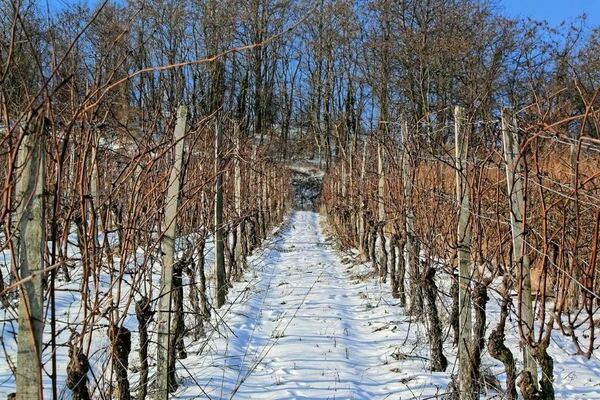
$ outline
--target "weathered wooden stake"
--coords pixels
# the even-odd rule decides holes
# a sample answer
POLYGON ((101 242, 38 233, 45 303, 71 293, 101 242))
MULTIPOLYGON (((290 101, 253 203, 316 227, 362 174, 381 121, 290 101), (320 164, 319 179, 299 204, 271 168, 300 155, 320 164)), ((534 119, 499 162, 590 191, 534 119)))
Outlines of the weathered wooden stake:
MULTIPOLYGON (((365 211, 366 207, 364 194, 361 190, 359 193, 359 198, 358 225, 358 235, 359 239, 358 248, 360 256, 363 260, 368 259, 368 250, 365 245, 367 234, 367 227, 365 215, 365 211)), ((363 145, 363 152, 362 157, 360 179, 361 185, 364 185, 366 173, 366 163, 367 143, 366 139, 363 145)))
POLYGON ((458 277, 459 321, 458 355, 459 359, 459 399, 464 400, 471 400, 477 397, 473 394, 473 365, 471 359, 472 327, 472 316, 471 279, 472 271, 470 251, 470 231, 469 227, 470 217, 469 213, 470 205, 469 187, 467 177, 467 159, 469 144, 469 138, 466 123, 465 109, 457 105, 454 112, 455 124, 455 159, 457 204, 459 205, 458 214, 457 243, 458 263, 459 273, 458 277))
POLYGON ((182 105, 178 110, 177 121, 174 134, 174 164, 170 174, 165 202, 165 214, 162 231, 164 232, 161 245, 163 253, 162 262, 161 286, 158 309, 157 327, 158 333, 157 372, 157 385, 156 400, 168 400, 168 394, 177 388, 176 382, 170 382, 171 371, 169 371, 169 357, 174 357, 175 353, 172 347, 173 321, 171 317, 174 266, 175 262, 176 217, 178 209, 180 185, 180 176, 182 168, 185 130, 187 121, 187 107, 182 105))
POLYGON ((223 175, 222 148, 223 132, 220 122, 217 120, 215 128, 215 199, 214 228, 215 250, 215 274, 216 282, 214 303, 216 308, 220 308, 225 303, 227 291, 227 280, 225 264, 224 245, 224 233, 225 227, 223 223, 223 175))
POLYGON ((386 245, 385 230, 385 206, 384 202, 385 198, 385 184, 384 161, 383 147, 380 139, 378 143, 378 189, 377 193, 378 213, 378 222, 379 244, 378 252, 377 256, 378 260, 377 261, 379 276, 385 281, 387 273, 387 262, 388 262, 386 245))
POLYGON ((406 238, 402 256, 405 258, 404 264, 408 271, 411 281, 409 285, 409 315, 418 316, 422 314, 423 302, 422 293, 418 281, 420 276, 418 263, 419 259, 418 249, 414 229, 414 212, 412 206, 412 178, 413 174, 410 160, 409 143, 409 133, 408 122, 405 118, 401 123, 401 142, 403 147, 402 162, 402 180, 404 200, 404 225, 406 238))
POLYGON ((43 135, 44 127, 35 125, 24 131, 23 152, 19 152, 23 157, 24 164, 17 182, 17 195, 20 201, 18 220, 19 225, 19 242, 18 254, 19 280, 29 279, 19 285, 18 349, 16 379, 16 391, 18 399, 42 399, 42 365, 41 361, 42 349, 43 319, 43 266, 46 243, 44 221, 45 148, 43 135))
POLYGON ((235 252, 239 272, 246 268, 246 261, 244 256, 242 243, 243 229, 244 222, 243 221, 242 210, 241 187, 242 189, 240 159, 241 145, 240 130, 239 123, 236 121, 234 125, 234 135, 236 151, 236 155, 234 159, 234 202, 238 223, 236 227, 236 234, 237 238, 235 252))
MULTIPOLYGON (((513 264, 512 269, 521 277, 516 281, 520 285, 521 303, 519 307, 521 322, 523 323, 525 336, 532 340, 534 336, 532 296, 531 289, 530 264, 525 247, 525 237, 523 211, 525 206, 523 180, 521 175, 522 167, 520 160, 519 142, 516 115, 513 109, 506 108, 502 109, 502 132, 505 160, 507 164, 506 170, 507 178, 507 186, 510 199, 510 215, 513 249, 513 264)), ((537 367, 528 343, 523 348, 523 357, 525 368, 531 375, 532 380, 537 386, 537 367)))

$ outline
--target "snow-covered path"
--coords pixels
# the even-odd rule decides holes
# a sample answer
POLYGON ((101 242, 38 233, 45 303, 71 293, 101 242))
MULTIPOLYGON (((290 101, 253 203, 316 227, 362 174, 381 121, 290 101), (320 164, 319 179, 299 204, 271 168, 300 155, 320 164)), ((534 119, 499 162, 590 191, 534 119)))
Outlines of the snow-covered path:
MULTIPOLYGON (((372 268, 337 250, 322 231, 320 215, 310 212, 294 212, 283 225, 248 261, 250 265, 242 281, 234 284, 228 296, 229 302, 212 315, 206 338, 194 342, 191 335, 185 337, 187 358, 178 360, 177 373, 179 388, 172 398, 199 399, 403 399, 440 399, 447 392, 451 374, 456 374, 456 351, 449 336, 444 342, 444 352, 449 362, 446 372, 430 373, 429 368, 429 347, 425 320, 418 322, 407 316, 390 293, 390 287, 371 275, 372 268)), ((552 336, 550 354, 554 360, 554 382, 557 399, 600 400, 600 359, 595 353, 590 361, 576 354, 573 344, 556 329, 552 336)), ((78 279, 63 285, 57 296, 59 337, 59 399, 69 399, 71 392, 65 387, 68 342, 71 331, 64 326, 76 326, 82 318, 78 279)), ((0 357, 0 399, 14 391, 14 377, 10 368, 16 357, 14 316, 10 308, 1 311, 2 331, 0 357)), ((106 374, 105 366, 108 361, 108 339, 104 333, 104 321, 100 319, 92 345, 89 385, 96 399, 102 397, 95 388, 100 384, 107 385, 111 374, 106 374)), ((132 389, 137 390, 139 362, 136 316, 130 306, 124 325, 133 332, 130 365, 132 389)), ((488 378, 497 378, 504 387, 504 367, 484 350, 481 369, 488 378)), ((440 273, 437 280, 441 295, 438 305, 444 326, 444 335, 448 335, 447 308, 448 277, 440 273)), ((506 330, 506 344, 517 356, 517 368, 522 368, 519 358, 519 340, 516 319, 511 315, 506 330)), ((498 301, 493 295, 487 306, 488 334, 498 321, 498 301)), ((489 384, 484 389, 483 398, 502 398, 501 394, 489 384)), ((151 342, 150 354, 151 382, 154 378, 156 349, 151 342)), ((210 244, 206 262, 207 271, 211 268, 213 257, 210 244)), ((101 293, 108 293, 108 279, 104 279, 101 293)), ((189 308, 187 327, 194 322, 189 308)), ((47 323, 45 342, 51 332, 47 323)), ((121 310, 125 311, 128 302, 123 301, 121 310)), ((50 388, 49 377, 44 386, 50 388)))
MULTIPOLYGON (((186 387, 177 397, 196 397, 262 399, 382 399, 409 388, 403 382, 403 374, 396 368, 390 354, 398 354, 397 348, 407 336, 396 332, 399 314, 393 315, 386 310, 390 307, 378 307, 375 303, 383 300, 379 293, 368 293, 373 289, 352 281, 350 274, 337 253, 323 235, 318 214, 310 212, 296 212, 266 250, 262 264, 255 276, 238 294, 247 298, 242 299, 227 312, 228 338, 220 338, 212 341, 212 348, 199 355, 197 364, 185 359, 186 370, 183 374, 194 378, 184 379, 186 387)), ((428 373, 425 359, 415 359, 404 367, 416 367, 426 380, 427 392, 434 394, 448 383, 445 377, 439 376, 441 385, 435 385, 435 375, 428 373)), ((414 374, 410 374, 412 395, 407 391, 407 397, 420 397, 419 383, 414 374)))

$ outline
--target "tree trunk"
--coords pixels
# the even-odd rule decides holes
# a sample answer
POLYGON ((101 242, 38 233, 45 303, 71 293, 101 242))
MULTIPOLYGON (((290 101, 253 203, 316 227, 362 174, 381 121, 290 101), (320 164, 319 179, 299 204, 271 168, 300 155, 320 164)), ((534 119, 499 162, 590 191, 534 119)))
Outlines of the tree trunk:
POLYGON ((67 369, 66 387, 72 391, 72 400, 89 400, 90 398, 89 392, 87 386, 87 374, 89 371, 89 362, 86 356, 77 345, 72 344, 69 349, 69 356, 70 360, 67 369))
POLYGON ((399 298, 398 283, 398 277, 396 269, 397 263, 396 250, 398 241, 397 239, 398 235, 394 233, 390 240, 390 246, 389 257, 391 288, 393 298, 399 298))
POLYGON ((505 326, 508 315, 508 301, 505 296, 501 304, 499 321, 496 327, 489 336, 488 341, 487 348, 491 356, 497 359, 503 363, 505 369, 507 386, 506 391, 506 396, 507 400, 516 400, 518 397, 516 387, 516 367, 514 357, 511 351, 505 346, 505 326))
POLYGON ((376 272, 378 271, 377 252, 377 245, 376 247, 377 239, 377 223, 373 220, 369 220, 370 231, 369 238, 369 247, 370 257, 374 271, 376 272))
POLYGON ((553 372, 554 368, 554 363, 552 358, 547 352, 554 323, 554 316, 551 316, 546 325, 546 332, 538 345, 533 350, 533 355, 537 361, 541 369, 540 390, 540 395, 543 400, 555 400, 555 395, 553 386, 554 380, 553 372))
POLYGON ((480 372, 481 362, 481 355, 485 345, 486 315, 486 307, 488 299, 487 288, 483 283, 477 283, 473 293, 473 298, 472 298, 475 316, 475 321, 473 327, 473 341, 472 345, 473 375, 472 379, 475 393, 479 393, 481 388, 481 376, 480 372))
POLYGON ((194 341, 198 341, 200 339, 205 337, 204 326, 204 314, 200 305, 200 292, 197 288, 195 266, 193 263, 185 269, 188 276, 189 282, 189 299, 193 314, 194 321, 194 325, 192 328, 193 337, 194 341))
POLYGON ((431 362, 430 367, 432 372, 442 372, 446 370, 448 362, 443 352, 443 343, 441 323, 439 317, 436 303, 437 293, 437 287, 435 283, 435 269, 429 265, 425 267, 422 281, 425 297, 427 301, 427 315, 429 323, 429 331, 430 353, 431 362))
POLYGON ((246 259, 249 254, 249 250, 248 241, 249 240, 248 233, 248 228, 247 217, 244 216, 240 222, 240 239, 241 251, 243 259, 243 266, 245 270, 247 267, 246 259))
POLYGON ((204 256, 206 241, 205 237, 203 232, 203 236, 199 239, 198 246, 198 261, 197 272, 199 279, 199 290, 200 304, 202 312, 202 317, 206 320, 210 318, 210 306, 208 300, 206 281, 205 266, 205 254, 204 256))
MULTIPOLYGON (((404 253, 406 239, 405 232, 399 233, 398 248, 397 278, 398 286, 398 292, 399 304, 402 308, 406 306, 406 292, 405 288, 406 268, 405 260, 406 260, 404 253)), ((403 224, 404 228, 406 226, 403 224)))
POLYGON ((129 330, 124 327, 119 327, 112 325, 108 328, 108 336, 111 342, 111 351, 112 367, 116 376, 117 384, 117 398, 120 400, 128 400, 131 398, 129 382, 127 377, 128 367, 128 359, 131 349, 131 334, 129 330))
POLYGON ((183 293, 182 274, 186 263, 185 260, 181 260, 176 263, 174 270, 173 285, 173 309, 175 313, 175 327, 173 336, 174 346, 171 347, 174 349, 170 357, 171 368, 170 369, 173 374, 173 382, 175 381, 174 377, 175 370, 176 358, 183 359, 187 358, 187 354, 185 350, 184 339, 185 329, 183 298, 184 299, 183 293))
POLYGON ((424 301, 423 296, 423 289, 420 283, 420 270, 419 266, 420 256, 420 241, 414 240, 411 245, 412 253, 407 255, 407 259, 411 260, 412 264, 409 264, 409 292, 412 294, 409 296, 410 302, 408 314, 414 317, 418 320, 422 318, 423 314, 424 301))
POLYGON ((140 346, 139 353, 140 362, 139 381, 139 386, 137 398, 139 400, 145 400, 147 392, 149 366, 148 363, 148 346, 149 342, 148 333, 148 325, 154 313, 151 308, 150 300, 145 296, 135 304, 136 316, 138 322, 139 336, 139 342, 140 346))
POLYGON ((378 269, 379 275, 383 282, 386 282, 386 279, 388 270, 387 266, 388 262, 388 254, 386 246, 386 240, 384 230, 384 223, 383 221, 378 224, 379 247, 378 256, 378 269))
POLYGON ((459 295, 458 274, 455 270, 452 277, 452 283, 450 289, 450 297, 452 300, 452 304, 449 317, 449 323, 452 328, 454 332, 453 345, 458 347, 460 333, 459 324, 459 295))
POLYGON ((236 273, 235 250, 235 243, 236 239, 235 234, 235 230, 231 228, 227 223, 226 225, 227 227, 224 232, 224 251, 226 258, 226 281, 228 285, 231 285, 231 281, 236 279, 236 273), (232 237, 232 244, 229 238, 232 237))

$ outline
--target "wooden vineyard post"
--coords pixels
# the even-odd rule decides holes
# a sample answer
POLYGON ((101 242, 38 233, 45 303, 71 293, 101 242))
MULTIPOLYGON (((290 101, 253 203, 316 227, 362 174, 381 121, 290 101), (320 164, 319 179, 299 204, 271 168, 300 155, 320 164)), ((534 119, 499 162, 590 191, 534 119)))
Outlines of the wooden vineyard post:
MULTIPOLYGON (((368 251, 365 245, 366 237, 367 236, 366 229, 367 231, 365 216, 366 202, 363 190, 360 190, 358 204, 359 208, 358 215, 358 239, 359 237, 358 249, 361 259, 368 259, 368 251)), ((366 167, 367 139, 364 141, 363 147, 363 151, 361 164, 360 181, 360 185, 364 188, 365 183, 366 167)))
POLYGON ((234 125, 235 154, 234 163, 234 205, 238 222, 236 226, 236 233, 237 237, 235 250, 236 265, 238 265, 238 272, 240 272, 246 268, 246 261, 243 252, 242 240, 244 225, 242 213, 241 190, 241 168, 240 161, 241 143, 239 123, 236 121, 234 125))
POLYGON ((477 397, 473 390, 473 364, 471 358, 472 328, 472 314, 471 283, 472 271, 470 249, 470 231, 469 227, 470 217, 470 200, 467 176, 467 159, 469 144, 468 130, 466 126, 466 118, 464 108, 457 106, 454 113, 455 125, 455 159, 456 181, 456 191, 458 211, 457 242, 456 246, 458 255, 459 321, 458 355, 459 361, 459 399, 464 400, 471 400, 477 397))
MULTIPOLYGON (((523 212, 525 208, 524 190, 520 157, 518 131, 515 111, 505 107, 502 111, 502 133, 506 165, 507 187, 509 196, 510 218, 513 248, 513 265, 511 269, 517 276, 517 285, 520 296, 520 303, 517 308, 520 319, 524 327, 524 334, 528 341, 532 341, 534 336, 533 319, 533 313, 530 270, 530 263, 525 247, 524 217, 523 212)), ((531 374, 532 381, 537 385, 537 366, 531 353, 530 344, 526 343, 523 349, 523 357, 525 370, 531 374)))
POLYGON ((423 300, 421 290, 418 284, 419 269, 418 266, 419 256, 416 244, 416 240, 414 228, 414 212, 412 206, 412 181, 413 173, 410 159, 409 144, 409 138, 410 132, 408 126, 408 121, 404 118, 401 123, 402 164, 402 181, 404 201, 404 226, 406 239, 403 251, 405 260, 404 264, 409 273, 410 281, 408 290, 409 294, 409 315, 418 316, 422 314, 423 300))
POLYGON ((43 304, 43 267, 46 241, 44 223, 45 148, 43 135, 44 127, 35 124, 26 128, 24 139, 21 145, 23 150, 18 153, 24 163, 17 182, 17 194, 20 204, 18 209, 19 245, 18 256, 19 280, 27 280, 19 285, 18 349, 16 379, 16 391, 18 399, 41 399, 43 395, 42 374, 42 364, 43 304))
POLYGON ((215 296, 215 307, 219 308, 225 303, 227 288, 224 252, 224 231, 225 227, 223 223, 223 173, 222 150, 223 131, 220 122, 217 120, 215 127, 215 194, 214 217, 215 262, 215 275, 216 279, 215 296))
POLYGON ((173 332, 171 313, 173 290, 173 280, 175 257, 176 218, 178 209, 180 185, 180 177, 183 160, 184 140, 187 118, 187 107, 182 105, 178 108, 177 121, 174 134, 174 163, 169 178, 165 203, 165 214, 162 231, 164 232, 161 245, 163 254, 162 261, 161 286, 159 299, 157 323, 158 337, 157 364, 157 390, 156 399, 161 400, 168 399, 168 394, 176 389, 176 383, 171 379, 175 372, 168 369, 171 364, 168 357, 175 357, 174 341, 172 340, 173 332))
POLYGON ((384 203, 385 197, 385 181, 384 166, 383 147, 380 139, 378 143, 378 184, 377 193, 378 215, 379 249, 377 256, 378 260, 377 261, 379 276, 385 281, 387 273, 387 255, 385 235, 385 207, 384 203))

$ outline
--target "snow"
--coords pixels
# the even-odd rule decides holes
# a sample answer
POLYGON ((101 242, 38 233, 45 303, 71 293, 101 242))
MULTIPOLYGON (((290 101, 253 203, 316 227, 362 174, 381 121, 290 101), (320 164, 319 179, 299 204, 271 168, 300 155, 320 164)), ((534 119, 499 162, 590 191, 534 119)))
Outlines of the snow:
MULTIPOLYGON (((229 302, 215 313, 207 327, 207 338, 195 342, 190 335, 185 340, 188 357, 177 362, 180 387, 173 397, 189 399, 407 399, 440 398, 446 393, 452 374, 456 373, 456 354, 447 325, 447 298, 442 293, 439 308, 446 336, 444 352, 450 362, 446 373, 429 372, 429 349, 426 325, 408 316, 391 295, 389 286, 372 275, 370 265, 357 263, 352 254, 343 253, 324 231, 325 219, 317 213, 296 210, 248 261, 249 267, 241 282, 234 283, 229 293, 229 302)), ((555 397, 563 399, 600 399, 600 361, 595 353, 590 361, 575 354, 570 340, 555 329, 549 351, 555 362, 555 397)), ((80 275, 74 270, 72 283, 60 283, 57 298, 59 398, 70 398, 69 390, 64 387, 69 340, 74 326, 79 331, 82 318, 80 275)), ((2 345, 0 352, 0 399, 15 390, 9 362, 16 363, 15 312, 1 309, 2 345)), ((92 369, 89 386, 105 385, 111 374, 103 371, 108 361, 108 342, 105 318, 99 316, 89 352, 92 369)), ((136 390, 138 375, 134 370, 139 366, 137 326, 132 304, 126 301, 130 286, 125 284, 119 306, 125 325, 132 330, 132 351, 130 357, 130 378, 132 390, 136 390)), ((157 288, 159 267, 149 252, 138 249, 135 264, 151 264, 153 272, 147 286, 157 288)), ((481 369, 496 377, 504 384, 503 366, 484 351, 481 369)), ((516 327, 513 315, 507 323, 507 345, 519 360, 520 354, 516 327)), ((500 310, 492 292, 488 306, 488 336, 495 325, 500 310)), ((101 302, 105 302, 110 289, 110 274, 102 274, 100 278, 101 302)), ((150 345, 150 379, 154 375, 156 346, 150 345)), ((446 292, 450 280, 440 272, 438 278, 441 293, 446 292)), ((206 271, 212 270, 212 244, 207 243, 206 271)), ((503 398, 493 388, 485 388, 484 398, 503 398)), ((45 378, 46 398, 50 398, 49 378, 45 378)), ((71 258, 77 259, 77 250, 70 245, 71 258)), ((4 252, 1 263, 5 263, 11 258, 4 252)), ((45 342, 49 341, 49 329, 46 323, 45 342)), ((131 268, 133 276, 125 278, 131 282, 135 276, 135 268, 131 268)), ((192 315, 188 314, 187 325, 191 326, 192 315)), ((101 397, 96 389, 94 398, 101 397)), ((186 303, 186 312, 192 311, 186 303)))
POLYGON ((321 169, 319 165, 318 160, 303 160, 301 161, 297 161, 289 165, 289 169, 297 173, 310 176, 319 179, 323 179, 325 175, 325 170, 321 169))
MULTIPOLYGON (((443 398, 447 393, 452 374, 457 374, 457 360, 448 326, 444 323, 446 339, 443 350, 450 363, 445 373, 431 373, 429 369, 429 348, 426 325, 410 318, 392 297, 390 287, 372 275, 370 265, 357 263, 353 256, 341 252, 323 231, 324 220, 319 214, 305 211, 294 212, 280 231, 252 262, 255 267, 246 277, 246 281, 235 285, 231 292, 236 304, 228 304, 223 319, 227 327, 219 329, 221 336, 191 347, 203 353, 183 361, 186 367, 177 371, 186 384, 176 394, 176 398, 253 399, 412 399, 443 398)), ((556 399, 600 399, 600 361, 595 354, 591 361, 574 354, 569 339, 554 331, 549 351, 555 361, 555 381, 556 399)), ((484 350, 481 370, 499 380, 504 388, 503 366, 484 350)), ((512 315, 507 324, 507 346, 512 349, 520 369, 520 352, 515 319, 512 315)), ((498 299, 492 293, 487 312, 488 322, 486 337, 495 326, 499 315, 498 299)), ((504 398, 493 387, 483 387, 482 398, 504 398)), ((447 294, 450 279, 439 273, 439 285, 447 294)), ((440 302, 438 306, 443 321, 447 318, 447 309, 440 302)))
POLYGON ((352 278, 352 268, 344 264, 329 240, 323 234, 320 215, 312 212, 295 212, 272 243, 255 278, 241 288, 243 300, 231 307, 225 319, 228 327, 225 336, 215 340, 210 349, 199 356, 196 364, 186 360, 186 375, 193 377, 176 397, 191 398, 206 396, 213 398, 270 399, 325 399, 329 398, 352 399, 372 399, 395 398, 405 398, 434 396, 444 391, 449 381, 448 374, 429 374, 426 358, 415 353, 414 349, 425 344, 417 335, 408 333, 409 323, 391 297, 387 286, 352 278))

